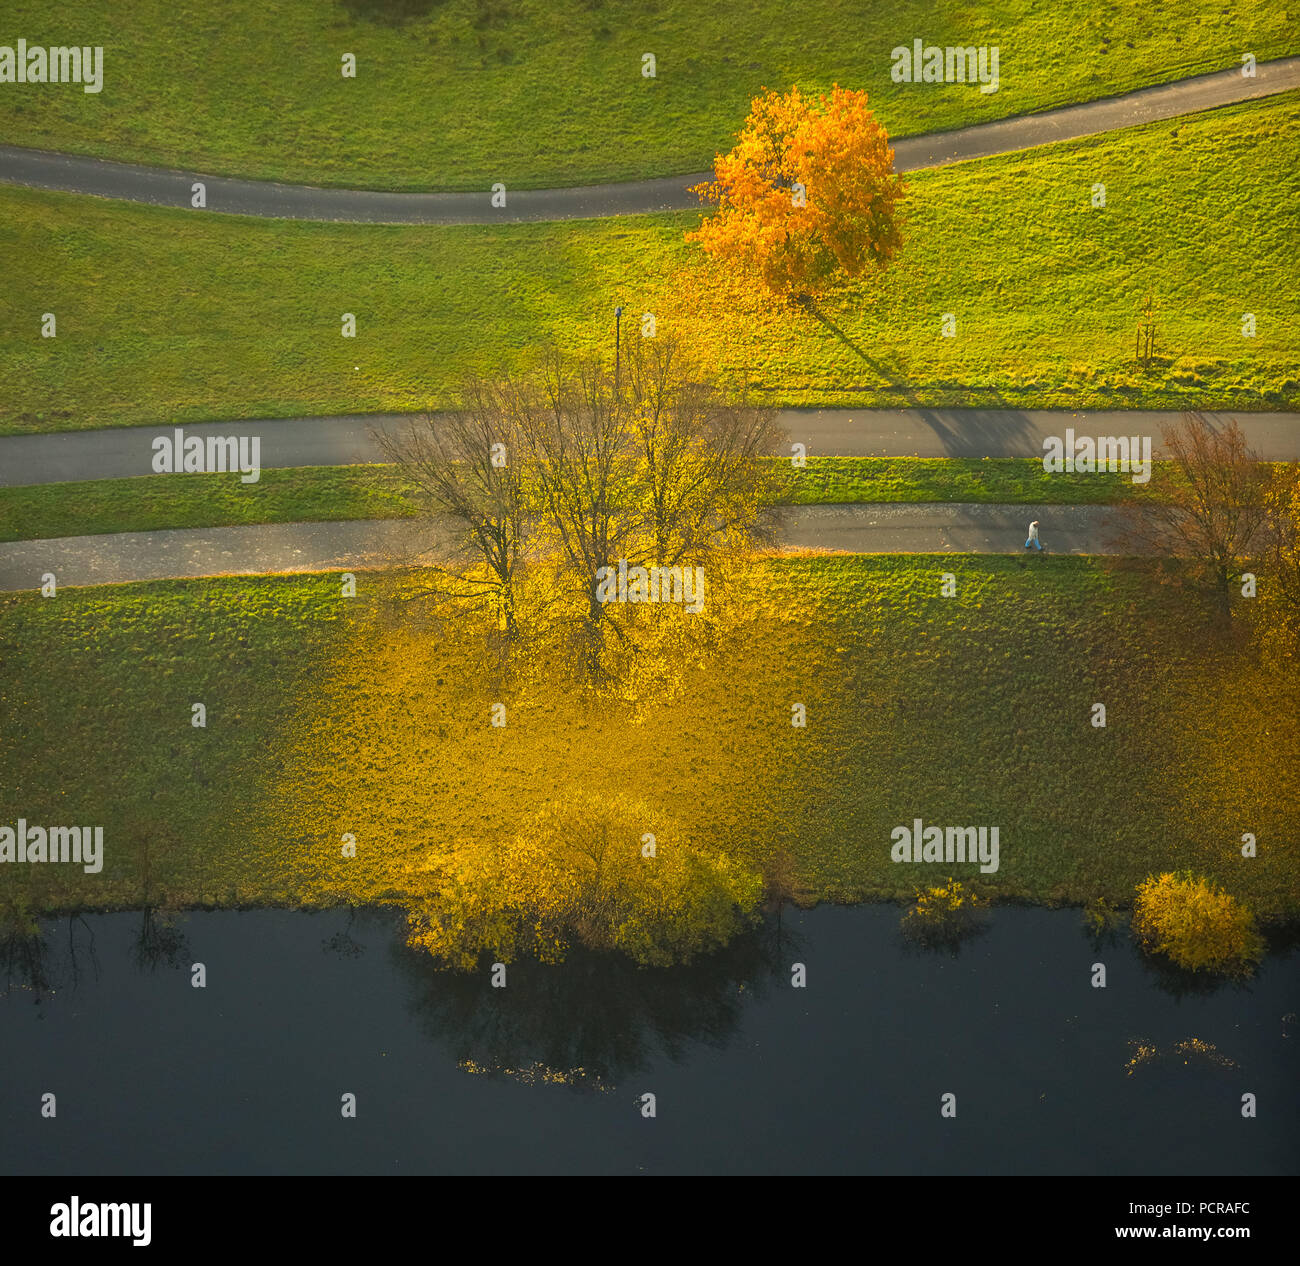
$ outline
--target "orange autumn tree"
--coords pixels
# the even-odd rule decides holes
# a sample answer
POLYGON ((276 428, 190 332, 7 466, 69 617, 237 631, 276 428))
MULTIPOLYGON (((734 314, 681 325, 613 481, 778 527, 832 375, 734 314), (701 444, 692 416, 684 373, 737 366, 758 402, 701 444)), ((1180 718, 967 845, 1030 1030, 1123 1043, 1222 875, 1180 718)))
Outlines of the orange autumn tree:
POLYGON ((867 93, 834 86, 830 97, 805 98, 796 87, 784 95, 771 91, 753 100, 750 114, 730 154, 715 156, 714 179, 692 188, 702 201, 715 204, 718 210, 687 236, 717 260, 738 265, 780 298, 803 302, 823 295, 837 283, 886 267, 901 245, 897 206, 906 188, 893 169, 893 152, 886 132, 867 107, 867 93))

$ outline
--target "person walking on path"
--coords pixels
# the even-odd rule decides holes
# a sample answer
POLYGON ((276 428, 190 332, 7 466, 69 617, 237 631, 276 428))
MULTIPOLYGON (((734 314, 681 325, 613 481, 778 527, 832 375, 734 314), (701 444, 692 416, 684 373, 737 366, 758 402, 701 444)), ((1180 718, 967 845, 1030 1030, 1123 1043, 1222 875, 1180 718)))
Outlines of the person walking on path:
POLYGON ((1028 548, 1031 543, 1041 551, 1042 547, 1039 538, 1039 521, 1035 520, 1030 523, 1028 531, 1028 539, 1026 540, 1024 548, 1028 548))

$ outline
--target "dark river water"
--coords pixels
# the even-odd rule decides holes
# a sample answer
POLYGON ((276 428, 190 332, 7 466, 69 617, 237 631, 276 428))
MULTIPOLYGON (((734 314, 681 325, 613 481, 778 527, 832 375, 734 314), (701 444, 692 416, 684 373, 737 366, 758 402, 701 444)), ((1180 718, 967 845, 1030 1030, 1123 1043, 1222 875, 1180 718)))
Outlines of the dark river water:
POLYGON ((608 958, 574 955, 562 966, 511 965, 504 990, 490 987, 488 969, 470 978, 441 973, 405 946, 389 913, 214 912, 180 916, 172 930, 146 924, 139 913, 47 921, 41 945, 8 943, 0 1002, 0 1172, 45 1174, 252 1173, 1084 1173, 1250 1175, 1300 1170, 1300 953, 1273 952, 1247 987, 1204 987, 1151 966, 1122 935, 1098 951, 1083 933, 1078 911, 1002 908, 957 953, 920 951, 902 941, 895 906, 797 910, 705 962, 672 971, 641 971, 608 958), (1090 987, 1092 963, 1106 964, 1107 988, 1090 987), (790 986, 794 962, 806 964, 807 988, 790 986), (191 987, 193 962, 205 964, 207 988, 191 987), (956 1117, 941 1118, 941 1095, 956 1095, 956 1117), (341 1117, 343 1094, 356 1095, 356 1119, 341 1117), (1241 1099, 1256 1095, 1257 1117, 1243 1120, 1241 1099), (57 1116, 41 1117, 45 1093, 56 1094, 57 1116), (655 1095, 655 1117, 642 1116, 644 1093, 655 1095), (1138 1042, 1154 1053, 1131 1066, 1138 1042))

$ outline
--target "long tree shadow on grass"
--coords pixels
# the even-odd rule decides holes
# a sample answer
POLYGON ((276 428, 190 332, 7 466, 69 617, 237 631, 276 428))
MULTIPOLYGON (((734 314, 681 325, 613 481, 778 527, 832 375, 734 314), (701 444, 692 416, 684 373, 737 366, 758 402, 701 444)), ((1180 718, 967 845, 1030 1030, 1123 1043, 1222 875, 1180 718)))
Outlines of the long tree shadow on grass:
POLYGON ((907 378, 905 369, 896 354, 887 361, 872 356, 827 315, 813 299, 802 296, 795 305, 822 324, 843 345, 863 361, 890 391, 898 394, 900 406, 914 410, 922 421, 933 430, 945 454, 952 457, 1017 456, 1039 456, 1041 452, 1034 430, 1026 413, 1013 405, 995 388, 980 389, 980 397, 995 400, 994 406, 980 406, 978 420, 973 417, 974 409, 925 406, 918 403, 917 392, 907 378))
POLYGON ((902 374, 898 358, 894 356, 892 366, 872 357, 824 312, 816 300, 808 296, 799 296, 794 300, 795 306, 815 319, 833 334, 837 340, 857 356, 891 389, 900 392, 909 404, 913 402, 913 393, 902 374))

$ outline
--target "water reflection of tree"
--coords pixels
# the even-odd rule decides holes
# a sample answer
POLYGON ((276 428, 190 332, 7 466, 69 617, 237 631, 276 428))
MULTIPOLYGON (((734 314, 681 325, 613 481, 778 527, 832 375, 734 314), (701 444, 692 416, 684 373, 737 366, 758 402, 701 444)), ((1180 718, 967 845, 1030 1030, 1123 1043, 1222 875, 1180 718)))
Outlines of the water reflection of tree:
MULTIPOLYGON (((1236 992, 1251 992, 1257 976, 1226 975, 1206 970, 1192 970, 1180 967, 1162 954, 1145 950, 1140 945, 1135 947, 1137 958, 1154 986, 1175 999, 1190 997, 1206 997, 1225 990, 1236 992)), ((1300 923, 1279 923, 1262 927, 1265 949, 1261 966, 1282 958, 1300 948, 1300 923)))
POLYGON ((3 975, 5 996, 15 990, 29 990, 36 1004, 54 991, 54 981, 48 943, 37 922, 6 912, 0 927, 0 971, 3 975))
POLYGON ((965 946, 988 933, 988 923, 980 922, 958 929, 946 927, 915 931, 912 925, 901 925, 899 940, 903 952, 911 958, 937 954, 957 959, 965 946))
POLYGON ((354 958, 365 952, 365 945, 351 935, 358 911, 356 907, 348 907, 347 926, 322 941, 322 951, 336 953, 342 958, 354 958))
POLYGON ((137 969, 155 971, 160 966, 176 968, 186 965, 190 958, 189 945, 186 937, 175 924, 176 912, 153 906, 145 906, 141 912, 141 922, 132 944, 132 957, 137 969))
POLYGON ((765 997, 774 980, 788 980, 791 952, 797 952, 802 938, 772 917, 723 949, 676 968, 640 968, 621 954, 574 950, 560 966, 548 967, 529 960, 510 964, 506 989, 491 988, 489 962, 471 974, 439 970, 429 956, 398 943, 395 958, 413 986, 413 1007, 427 1031, 446 1046, 457 1062, 493 1076, 543 1069, 542 1080, 560 1080, 577 1087, 606 1087, 643 1069, 660 1054, 679 1062, 696 1043, 722 1048, 735 1036, 748 1002, 765 997))
POLYGON ((175 925, 176 913, 165 890, 157 881, 158 863, 166 864, 176 849, 179 837, 172 826, 152 820, 136 819, 127 825, 127 838, 137 857, 141 882, 141 923, 132 944, 132 957, 137 969, 155 971, 160 966, 178 968, 189 960, 189 945, 186 937, 175 925))
POLYGON ((1252 981, 1248 978, 1227 976, 1204 970, 1191 970, 1177 966, 1162 955, 1137 948, 1137 956, 1147 975, 1156 988, 1176 999, 1209 996, 1224 989, 1249 992, 1252 981))
POLYGON ((68 915, 68 951, 72 988, 76 989, 80 984, 83 960, 90 969, 96 982, 100 979, 100 973, 93 926, 82 914, 68 915), (84 935, 78 937, 79 929, 84 935))
POLYGON ((962 884, 949 880, 948 884, 919 891, 917 902, 903 911, 899 924, 900 942, 904 953, 910 955, 943 954, 956 959, 966 944, 984 935, 990 926, 987 919, 988 901, 982 896, 968 892, 962 884))
POLYGON ((1094 953, 1099 953, 1116 947, 1120 944, 1126 921, 1122 913, 1104 898, 1098 898, 1085 904, 1082 923, 1083 931, 1094 953))
POLYGON ((3 981, 0 997, 16 991, 28 991, 37 1005, 68 982, 74 990, 80 983, 83 972, 89 970, 97 981, 100 974, 93 929, 83 915, 75 913, 67 916, 67 939, 66 961, 59 960, 55 946, 57 923, 53 920, 40 921, 31 915, 25 901, 13 898, 0 906, 0 977, 3 981))

